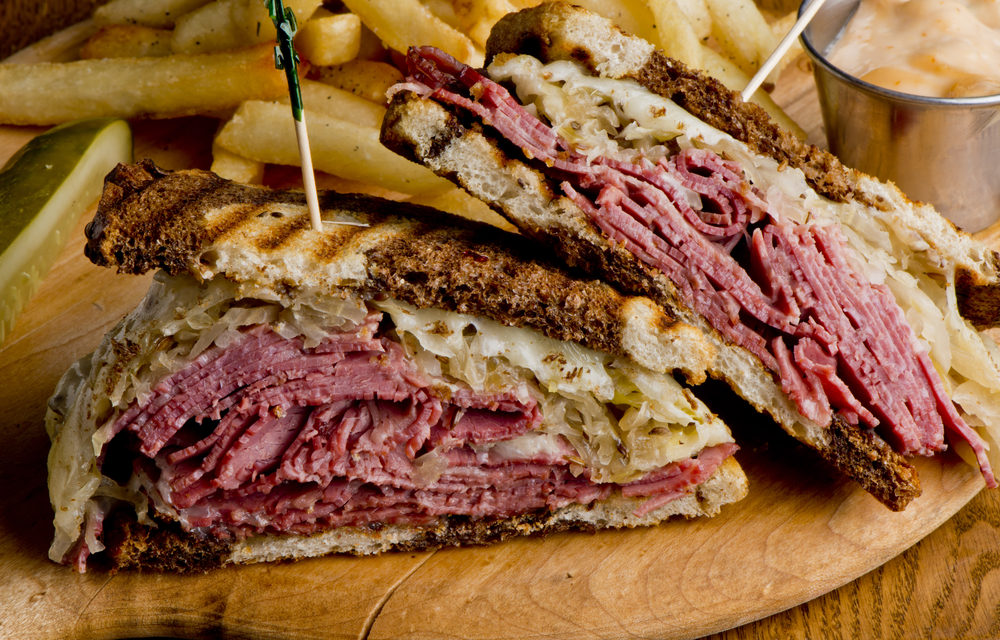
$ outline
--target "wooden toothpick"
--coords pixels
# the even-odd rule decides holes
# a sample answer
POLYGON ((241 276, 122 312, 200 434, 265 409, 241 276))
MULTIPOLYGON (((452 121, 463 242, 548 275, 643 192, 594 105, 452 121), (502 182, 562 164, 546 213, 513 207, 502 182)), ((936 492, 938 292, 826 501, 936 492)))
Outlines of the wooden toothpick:
POLYGON ((297 70, 298 56, 292 43, 297 27, 296 19, 290 8, 285 8, 281 0, 264 0, 277 31, 277 44, 274 51, 275 67, 285 71, 289 89, 290 99, 301 163, 302 175, 308 208, 313 229, 318 231, 323 228, 318 203, 318 199, 306 125, 304 115, 301 91, 297 70))
POLYGON ((744 102, 748 101, 764 81, 815 15, 823 4, 825 0, 813 0, 803 13, 743 90, 741 96, 744 102))

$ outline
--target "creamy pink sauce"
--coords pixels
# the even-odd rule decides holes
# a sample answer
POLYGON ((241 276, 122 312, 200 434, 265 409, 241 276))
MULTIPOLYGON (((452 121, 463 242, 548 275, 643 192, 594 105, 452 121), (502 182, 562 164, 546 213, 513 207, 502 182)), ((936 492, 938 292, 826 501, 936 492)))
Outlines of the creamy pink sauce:
POLYGON ((908 94, 932 97, 967 97, 1000 94, 1000 0, 862 0, 858 9, 828 57, 831 63, 845 72, 877 86, 908 94))

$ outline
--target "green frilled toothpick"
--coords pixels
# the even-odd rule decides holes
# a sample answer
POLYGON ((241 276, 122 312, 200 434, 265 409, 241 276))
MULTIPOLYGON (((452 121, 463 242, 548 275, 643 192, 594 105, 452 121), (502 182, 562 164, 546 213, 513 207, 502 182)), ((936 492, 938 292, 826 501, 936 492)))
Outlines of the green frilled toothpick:
POLYGON ((277 31, 277 44, 274 51, 276 69, 285 71, 288 84, 292 111, 301 161, 302 175, 312 227, 317 231, 323 229, 318 203, 318 199, 307 131, 304 116, 302 97, 297 70, 298 56, 293 46, 293 38, 297 30, 297 23, 293 11, 283 6, 282 0, 263 0, 277 31))

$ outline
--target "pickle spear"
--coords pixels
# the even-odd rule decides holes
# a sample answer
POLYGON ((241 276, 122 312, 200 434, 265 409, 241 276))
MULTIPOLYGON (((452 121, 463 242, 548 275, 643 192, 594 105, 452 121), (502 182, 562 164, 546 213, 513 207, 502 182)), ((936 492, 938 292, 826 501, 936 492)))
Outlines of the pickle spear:
POLYGON ((13 328, 14 322, 51 268, 83 212, 101 195, 104 176, 120 162, 132 162, 132 133, 127 121, 114 118, 98 118, 71 122, 53 128, 29 141, 0 170, 0 346, 13 328))

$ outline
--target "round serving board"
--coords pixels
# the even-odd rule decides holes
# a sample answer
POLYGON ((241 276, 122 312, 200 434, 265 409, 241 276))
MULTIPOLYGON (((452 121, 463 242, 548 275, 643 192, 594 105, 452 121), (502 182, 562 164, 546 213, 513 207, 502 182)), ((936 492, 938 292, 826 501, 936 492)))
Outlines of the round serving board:
MULTIPOLYGON (((889 511, 720 387, 709 387, 702 395, 730 424, 742 448, 736 455, 750 479, 750 496, 711 519, 670 521, 656 528, 518 539, 492 546, 366 557, 329 557, 290 563, 235 567, 194 575, 89 572, 82 575, 47 560, 52 518, 46 487, 47 437, 43 426, 46 402, 62 372, 97 345, 104 333, 141 300, 150 278, 126 276, 92 266, 83 256, 83 225, 93 214, 86 212, 57 263, 0 349, 0 632, 0 638, 90 640, 158 635, 192 638, 302 639, 307 638, 693 638, 732 628, 796 606, 842 586, 886 563, 946 522, 978 493, 984 484, 977 470, 950 454, 917 461, 924 492, 902 514, 889 511)), ((215 120, 191 119, 135 122, 136 158, 147 156, 166 168, 208 167, 215 120)), ((785 72, 775 97, 820 145, 821 124, 808 69, 793 66, 785 72)), ((0 164, 42 129, 0 127, 0 164)), ((995 616, 996 588, 978 590, 974 604, 995 616)), ((953 573, 945 596, 966 597, 953 573)), ((995 525, 985 524, 986 546, 997 542, 995 525)))

